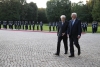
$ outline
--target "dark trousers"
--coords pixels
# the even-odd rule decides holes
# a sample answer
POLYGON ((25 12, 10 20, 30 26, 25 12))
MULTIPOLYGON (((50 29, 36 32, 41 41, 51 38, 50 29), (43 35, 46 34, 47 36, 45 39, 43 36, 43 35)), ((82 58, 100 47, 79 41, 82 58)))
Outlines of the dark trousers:
POLYGON ((28 26, 25 26, 25 29, 28 30, 28 26))
POLYGON ((24 25, 22 25, 23 29, 24 31, 24 25))
POLYGON ((39 30, 39 26, 37 26, 37 30, 39 30))
POLYGON ((33 26, 33 31, 35 28, 35 26, 33 26))
POLYGON ((95 33, 95 28, 92 28, 92 33, 95 33))
POLYGON ((65 51, 66 54, 68 50, 67 38, 68 40, 67 36, 60 36, 62 37, 58 37, 57 48, 57 54, 61 53, 60 52, 60 48, 61 42, 63 40, 65 51))
POLYGON ((80 50, 80 46, 78 40, 78 38, 76 37, 70 37, 70 51, 71 55, 74 55, 74 45, 77 47, 78 51, 79 54, 80 50))
POLYGON ((49 31, 51 31, 51 26, 49 26, 49 31))
POLYGON ((55 31, 55 27, 53 25, 53 31, 55 31))
POLYGON ((44 27, 40 26, 42 32, 43 29, 43 28, 44 27))
POLYGON ((29 25, 30 30, 29 28, 30 31, 31 29, 31 25, 29 25))

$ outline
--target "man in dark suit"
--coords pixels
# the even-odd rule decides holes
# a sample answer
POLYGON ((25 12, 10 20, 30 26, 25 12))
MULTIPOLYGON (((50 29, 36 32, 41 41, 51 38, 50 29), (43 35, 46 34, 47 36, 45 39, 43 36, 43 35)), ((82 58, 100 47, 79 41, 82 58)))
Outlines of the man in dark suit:
POLYGON ((72 20, 70 20, 68 29, 67 33, 68 31, 68 35, 70 40, 70 51, 71 55, 68 57, 74 57, 74 43, 77 48, 78 50, 78 55, 82 54, 81 53, 80 49, 79 40, 81 36, 82 29, 81 28, 81 22, 78 18, 77 20, 77 14, 76 13, 72 13, 71 18, 72 16, 72 20))
POLYGON ((64 44, 65 50, 65 54, 67 54, 68 50, 68 46, 67 41, 68 37, 67 39, 67 34, 66 30, 67 32, 69 22, 66 21, 66 17, 67 16, 63 15, 61 17, 61 22, 58 23, 58 30, 57 34, 58 38, 57 47, 57 52, 54 54, 59 56, 60 50, 60 46, 61 44, 60 45, 61 41, 62 39, 64 44))

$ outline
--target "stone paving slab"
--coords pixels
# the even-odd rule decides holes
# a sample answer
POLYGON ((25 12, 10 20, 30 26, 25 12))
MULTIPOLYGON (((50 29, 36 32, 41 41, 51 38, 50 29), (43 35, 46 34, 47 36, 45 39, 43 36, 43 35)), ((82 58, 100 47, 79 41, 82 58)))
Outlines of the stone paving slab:
POLYGON ((75 57, 73 58, 69 58, 70 53, 67 54, 69 55, 64 55, 64 46, 62 42, 61 47, 61 52, 59 57, 53 55, 56 51, 57 43, 56 45, 57 41, 57 38, 56 33, 52 33, 36 32, 30 32, 16 31, 12 31, 0 30, 0 67, 100 67, 100 34, 93 34, 91 33, 83 34, 81 40, 80 38, 80 43, 82 52, 81 56, 78 56, 77 54, 77 50, 75 46, 75 57))

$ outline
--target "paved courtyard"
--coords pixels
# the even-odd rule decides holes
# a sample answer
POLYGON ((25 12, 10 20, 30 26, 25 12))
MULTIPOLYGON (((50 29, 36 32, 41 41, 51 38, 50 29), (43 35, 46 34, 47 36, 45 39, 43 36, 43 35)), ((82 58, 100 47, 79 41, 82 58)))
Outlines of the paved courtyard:
POLYGON ((69 58, 68 56, 70 55, 69 51, 67 55, 64 55, 64 46, 62 43, 61 48, 61 52, 59 57, 53 55, 56 51, 56 46, 57 48, 56 42, 57 44, 57 38, 56 33, 37 32, 33 32, 17 31, 12 31, 0 30, 0 67, 100 67, 100 34, 94 34, 90 33, 86 34, 83 34, 81 40, 80 38, 80 42, 82 53, 79 57, 77 54, 77 50, 75 46, 75 57, 73 58, 69 58))

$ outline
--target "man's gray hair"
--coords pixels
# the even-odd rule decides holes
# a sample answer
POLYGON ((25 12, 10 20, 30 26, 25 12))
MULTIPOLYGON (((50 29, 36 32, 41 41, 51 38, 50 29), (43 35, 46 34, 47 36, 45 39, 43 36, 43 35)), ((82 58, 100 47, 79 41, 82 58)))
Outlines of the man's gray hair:
POLYGON ((71 16, 74 15, 77 17, 77 13, 72 13, 71 16))
POLYGON ((61 15, 60 18, 66 18, 66 16, 65 15, 61 15))

